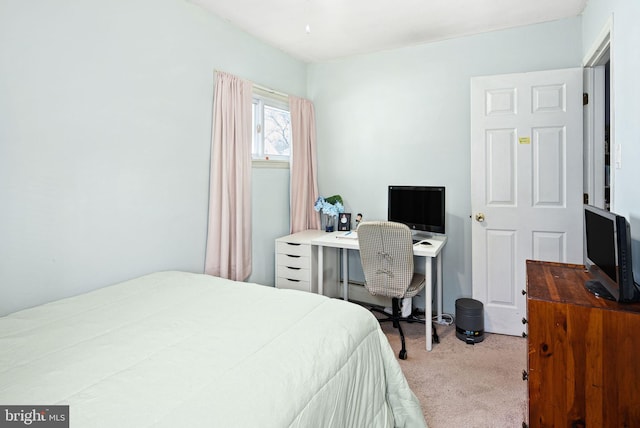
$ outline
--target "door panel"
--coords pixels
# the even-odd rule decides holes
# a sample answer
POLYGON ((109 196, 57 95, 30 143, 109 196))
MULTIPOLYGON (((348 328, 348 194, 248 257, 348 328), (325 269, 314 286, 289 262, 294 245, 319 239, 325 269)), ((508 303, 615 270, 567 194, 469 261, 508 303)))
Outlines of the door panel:
POLYGON ((471 84, 471 125, 472 229, 472 263, 473 297, 484 303, 485 329, 489 332, 520 335, 522 330, 521 318, 526 315, 526 302, 521 292, 525 287, 525 259, 537 259, 582 264, 582 69, 568 69, 473 78, 471 84))
POLYGON ((563 206, 565 199, 564 195, 565 177, 566 171, 564 170, 565 164, 564 156, 565 148, 564 128, 560 127, 550 127, 548 128, 535 128, 532 130, 534 143, 533 148, 534 175, 533 179, 534 187, 534 204, 537 206, 563 206))
POLYGON ((514 172, 515 168, 515 130, 511 130, 489 130, 487 133, 487 155, 488 165, 487 169, 488 173, 488 205, 515 205, 515 189, 516 185, 514 172))
POLYGON ((516 231, 498 230, 493 230, 488 233, 487 240, 488 245, 487 250, 489 261, 487 283, 493 285, 486 288, 486 301, 494 304, 509 305, 513 305, 514 302, 512 285, 515 278, 515 272, 513 271, 514 261, 516 235, 516 231), (504 263, 505 260, 509 260, 509 263, 504 263))
POLYGON ((566 111, 566 86, 562 84, 556 85, 532 86, 532 111, 535 113, 545 113, 562 112, 566 111))
POLYGON ((516 93, 514 88, 507 89, 491 89, 486 92, 486 116, 511 115, 516 113, 516 106, 515 102, 516 98, 516 93))

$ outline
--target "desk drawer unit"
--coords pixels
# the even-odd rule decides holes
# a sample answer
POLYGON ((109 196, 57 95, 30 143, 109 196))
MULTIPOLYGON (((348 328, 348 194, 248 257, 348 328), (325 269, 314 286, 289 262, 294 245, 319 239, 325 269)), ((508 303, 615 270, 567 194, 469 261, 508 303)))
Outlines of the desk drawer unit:
MULTIPOLYGON (((310 244, 314 239, 325 236, 326 232, 319 230, 306 230, 275 239, 275 284, 276 288, 294 289, 318 294, 320 288, 318 284, 318 260, 319 250, 317 246, 310 244)), ((339 270, 340 264, 338 258, 339 251, 335 248, 324 248, 323 273, 323 283, 322 290, 323 294, 332 297, 342 296, 339 290, 339 270)))
POLYGON ((311 262, 310 257, 298 256, 294 256, 286 254, 276 254, 276 259, 277 267, 286 267, 292 269, 304 269, 308 270, 311 266, 311 262))
POLYGON ((282 288, 293 289, 310 292, 317 292, 311 289, 314 282, 312 276, 314 272, 312 268, 312 249, 310 244, 293 242, 288 242, 285 240, 276 241, 276 288, 282 288))

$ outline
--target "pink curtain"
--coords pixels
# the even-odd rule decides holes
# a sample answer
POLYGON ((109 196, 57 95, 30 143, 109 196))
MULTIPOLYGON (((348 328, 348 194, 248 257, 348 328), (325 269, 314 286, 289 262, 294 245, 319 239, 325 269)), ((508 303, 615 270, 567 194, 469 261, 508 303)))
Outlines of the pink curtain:
POLYGON ((246 279, 251 272, 251 165, 252 83, 227 73, 217 71, 215 84, 210 175, 209 217, 205 264, 205 273, 212 275, 241 281, 246 279))
POLYGON ((292 144, 290 174, 290 192, 291 196, 290 209, 291 234, 308 229, 321 229, 319 214, 312 208, 319 194, 317 180, 316 137, 315 114, 314 107, 311 101, 295 97, 289 95, 289 104, 291 116, 292 138, 292 144))

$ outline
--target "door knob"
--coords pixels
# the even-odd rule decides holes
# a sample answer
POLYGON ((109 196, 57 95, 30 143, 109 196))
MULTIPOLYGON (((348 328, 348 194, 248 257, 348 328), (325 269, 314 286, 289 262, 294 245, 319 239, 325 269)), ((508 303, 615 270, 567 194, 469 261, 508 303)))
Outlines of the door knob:
POLYGON ((485 218, 484 214, 482 213, 477 213, 475 216, 476 221, 480 222, 484 222, 485 218))

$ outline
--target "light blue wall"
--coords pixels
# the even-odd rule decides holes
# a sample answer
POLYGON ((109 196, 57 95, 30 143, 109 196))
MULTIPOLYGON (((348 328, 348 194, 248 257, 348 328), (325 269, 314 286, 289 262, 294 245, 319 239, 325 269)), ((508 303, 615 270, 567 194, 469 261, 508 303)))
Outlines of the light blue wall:
POLYGON ((613 29, 611 39, 611 84, 613 120, 612 131, 615 143, 621 146, 622 164, 620 169, 611 168, 613 179, 612 210, 626 217, 630 221, 633 239, 634 271, 636 282, 640 277, 640 200, 638 186, 640 179, 640 83, 639 77, 640 65, 640 27, 637 22, 640 17, 640 3, 636 0, 589 0, 583 15, 583 56, 594 45, 607 21, 613 16, 613 29))
MULTIPOLYGON (((636 255, 640 233, 640 202, 634 193, 639 173, 633 163, 640 158, 637 126, 640 109, 636 73, 639 63, 640 31, 634 21, 640 14, 640 3, 633 0, 590 0, 583 17, 306 66, 302 63, 258 41, 193 4, 181 0, 43 1, 1 0, 0 5, 0 265, 0 314, 84 291, 157 270, 174 269, 201 272, 204 264, 213 83, 213 69, 228 71, 280 91, 312 98, 317 112, 320 191, 324 195, 343 194, 349 212, 363 212, 368 219, 385 218, 387 184, 442 184, 448 187, 448 245, 445 251, 445 310, 452 311, 454 299, 471 294, 469 136, 469 79, 473 76, 579 66, 609 16, 614 15, 613 74, 616 141, 623 143, 623 168, 615 171, 614 209, 631 218, 636 255)), ((250 281, 273 284, 273 238, 288 233, 289 171, 253 169, 254 265, 250 281)))
MULTIPOLYGON (((207 216, 213 80, 215 69, 227 71, 280 91, 303 96, 306 92, 306 65, 240 31, 197 6, 182 0, 29 0, 1 0, 0 5, 0 239, 0 314, 92 289, 157 270, 177 269, 203 272, 207 216)), ((268 262, 259 261, 251 280, 273 284, 273 237, 288 233, 288 193, 288 170, 254 170, 254 195, 262 206, 254 208, 255 258, 269 258, 268 262), (263 200, 273 205, 264 210, 263 200)))
POLYGON ((456 298, 471 296, 470 157, 470 78, 474 76, 574 67, 581 66, 581 19, 575 18, 545 24, 495 32, 318 64, 309 66, 308 94, 317 108, 319 187, 322 195, 342 194, 348 212, 363 212, 365 219, 386 219, 388 184, 442 185, 447 188, 447 233, 449 240, 444 252, 445 311, 452 312, 456 298))
POLYGON ((289 234, 290 200, 289 195, 290 181, 289 169, 272 169, 254 168, 252 180, 252 211, 253 215, 252 242, 252 272, 247 281, 274 286, 275 282, 275 239, 289 234))

